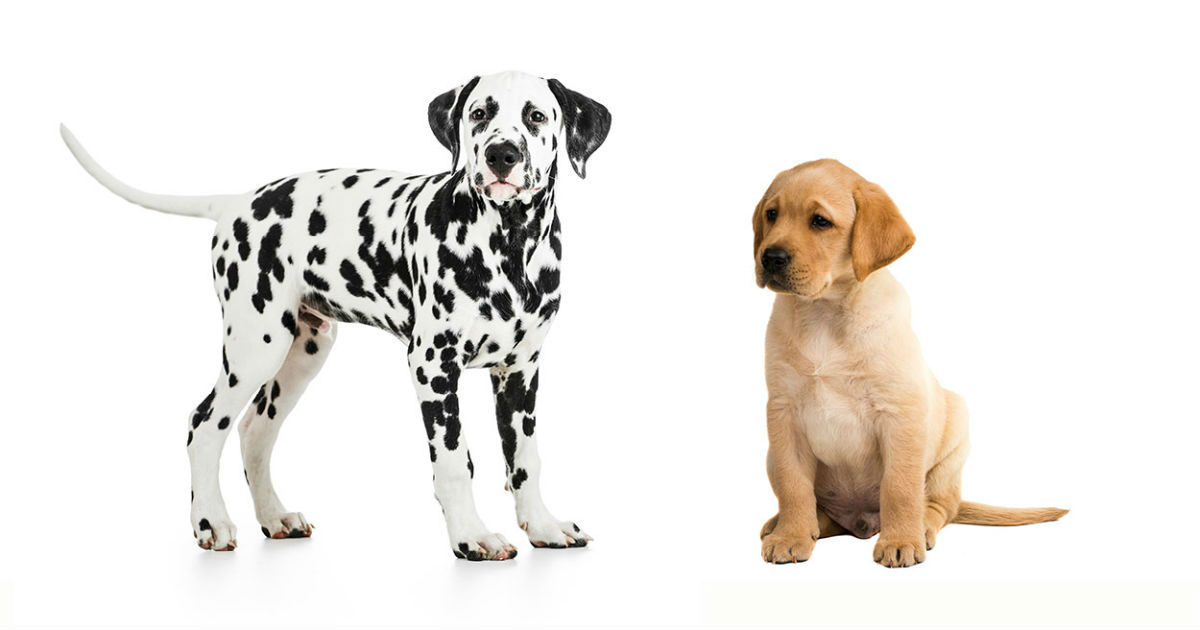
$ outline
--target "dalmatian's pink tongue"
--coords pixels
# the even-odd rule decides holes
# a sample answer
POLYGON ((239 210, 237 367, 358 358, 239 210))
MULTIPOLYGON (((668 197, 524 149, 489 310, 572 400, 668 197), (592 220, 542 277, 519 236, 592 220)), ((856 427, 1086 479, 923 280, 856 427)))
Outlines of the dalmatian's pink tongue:
POLYGON ((331 326, 330 320, 321 314, 311 309, 304 305, 300 306, 300 319, 307 324, 317 328, 319 334, 325 334, 330 330, 331 326))
POLYGON ((511 196, 517 194, 517 187, 507 182, 495 182, 487 186, 492 196, 499 196, 504 193, 506 193, 511 196))

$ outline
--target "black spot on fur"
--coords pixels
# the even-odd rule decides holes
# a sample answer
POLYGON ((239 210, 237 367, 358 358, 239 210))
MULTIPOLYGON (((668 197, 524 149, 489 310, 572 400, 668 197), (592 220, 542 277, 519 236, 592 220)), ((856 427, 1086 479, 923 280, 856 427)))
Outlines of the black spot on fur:
POLYGON ((512 305, 512 297, 505 289, 504 291, 493 294, 491 299, 491 303, 494 308, 503 321, 508 321, 514 317, 514 313, 512 305))
POLYGON ((438 241, 446 241, 449 227, 451 222, 472 223, 477 219, 480 209, 479 201, 466 192, 456 190, 465 172, 460 170, 435 192, 432 200, 426 209, 424 221, 438 241))
POLYGON ((460 258, 452 252, 444 245, 440 245, 438 251, 438 261, 441 266, 453 274, 456 286, 470 298, 478 301, 489 295, 487 286, 493 275, 484 262, 482 251, 479 247, 474 247, 469 257, 465 260, 460 258))
POLYGON ((238 244, 238 253, 242 261, 248 260, 251 250, 248 238, 249 232, 249 228, 248 224, 238 217, 233 223, 234 238, 238 244))
POLYGON ((346 281, 346 290, 352 295, 356 297, 366 297, 373 301, 375 300, 375 296, 365 291, 363 283, 363 279, 354 265, 350 260, 346 259, 342 261, 339 270, 341 275, 346 281))
POLYGON ((318 346, 313 339, 308 339, 305 345, 305 350, 307 354, 312 355, 316 354, 319 350, 318 346))
POLYGON ((303 273, 303 277, 307 284, 320 291, 327 292, 331 289, 328 282, 308 268, 303 273))
POLYGON ((293 201, 291 196, 294 191, 297 180, 292 178, 273 188, 261 192, 251 203, 252 215, 256 220, 264 220, 272 210, 281 218, 288 218, 292 216, 293 208, 293 201))
POLYGON ((326 221, 324 215, 318 210, 314 208, 309 217, 308 226, 309 234, 313 236, 320 234, 326 229, 326 221))
POLYGON ((281 323, 293 336, 293 337, 298 335, 298 331, 295 318, 290 310, 284 312, 281 317, 281 323))
POLYGON ((193 415, 192 422, 192 428, 195 429, 203 422, 208 420, 211 416, 212 412, 212 403, 215 398, 215 389, 213 389, 201 403, 197 407, 193 415))
POLYGON ((519 490, 528 477, 526 470, 522 468, 519 468, 516 473, 512 475, 511 486, 513 490, 519 490))
POLYGON ((271 284, 271 276, 281 282, 284 276, 284 270, 283 265, 277 254, 282 238, 282 224, 276 223, 270 227, 261 240, 258 254, 259 274, 256 292, 251 298, 252 304, 260 314, 264 312, 265 304, 273 299, 271 284))

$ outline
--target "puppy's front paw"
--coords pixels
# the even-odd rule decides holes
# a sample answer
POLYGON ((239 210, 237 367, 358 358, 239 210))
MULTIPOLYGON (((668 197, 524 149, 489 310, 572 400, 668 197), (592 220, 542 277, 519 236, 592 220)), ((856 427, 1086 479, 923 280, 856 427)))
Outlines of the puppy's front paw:
POLYGON ((281 513, 260 519, 263 535, 271 539, 302 538, 311 537, 315 526, 307 522, 302 513, 296 512, 292 513, 281 513))
POLYGON ((810 558, 817 539, 817 535, 811 534, 790 535, 783 532, 773 531, 762 538, 762 557, 765 562, 776 564, 794 563, 805 562, 810 558))
POLYGON ((893 568, 909 567, 924 561, 926 549, 925 540, 908 540, 886 539, 881 537, 874 549, 874 561, 886 567, 893 568))
POLYGON ((220 551, 232 551, 237 547, 236 534, 236 527, 226 518, 212 518, 201 517, 193 523, 194 535, 198 544, 202 549, 220 551))
POLYGON ((472 561, 482 561, 486 560, 501 561, 515 558, 518 554, 517 549, 501 535, 496 533, 481 533, 456 540, 452 538, 452 551, 456 558, 472 561))
POLYGON ((593 539, 576 524, 570 521, 559 521, 549 518, 522 522, 518 525, 526 532, 533 546, 541 548, 552 548, 585 547, 593 539))

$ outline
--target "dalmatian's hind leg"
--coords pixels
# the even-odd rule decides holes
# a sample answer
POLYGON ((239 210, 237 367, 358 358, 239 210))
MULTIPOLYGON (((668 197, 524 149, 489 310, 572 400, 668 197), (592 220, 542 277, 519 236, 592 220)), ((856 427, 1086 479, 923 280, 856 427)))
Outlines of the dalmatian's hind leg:
POLYGON ((192 488, 191 521, 199 546, 205 549, 227 551, 236 548, 236 529, 228 515, 219 486, 219 462, 222 449, 233 421, 250 400, 257 387, 278 371, 286 356, 293 337, 286 324, 295 330, 294 315, 288 310, 281 317, 278 310, 268 309, 265 315, 239 313, 228 304, 226 310, 222 369, 212 390, 188 417, 188 453, 191 466, 192 488), (280 336, 280 342, 263 343, 266 336, 280 336))
MULTIPOLYGON (((280 370, 259 389, 239 424, 239 432, 245 476, 253 497, 257 519, 265 536, 276 539, 310 537, 314 528, 300 512, 289 512, 278 498, 272 483, 270 465, 272 450, 282 424, 306 388, 325 362, 336 337, 336 324, 302 307, 297 336, 290 343, 290 349, 280 370)), ((289 338, 276 342, 282 345, 288 344, 289 338)))

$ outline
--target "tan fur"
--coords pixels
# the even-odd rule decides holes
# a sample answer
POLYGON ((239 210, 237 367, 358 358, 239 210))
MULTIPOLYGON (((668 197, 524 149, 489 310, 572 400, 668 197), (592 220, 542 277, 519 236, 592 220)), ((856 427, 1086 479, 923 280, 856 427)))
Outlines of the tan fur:
POLYGON ((908 298, 900 284, 883 268, 906 252, 916 242, 911 229, 884 190, 838 162, 819 159, 780 173, 754 210, 755 260, 768 248, 783 248, 792 256, 786 269, 770 274, 757 262, 757 283, 778 293, 766 335, 767 420, 769 437, 768 472, 780 509, 761 529, 763 559, 771 563, 807 561, 818 538, 848 533, 865 538, 880 532, 873 559, 890 568, 921 563, 940 529, 949 522, 994 525, 1018 525, 1059 519, 1066 511, 1053 508, 1020 509, 998 508, 960 501, 961 473, 968 451, 966 406, 961 397, 941 387, 925 363, 911 325, 908 298), (833 223, 828 227, 814 227, 815 213, 833 223), (768 219, 768 209, 778 212, 774 222, 768 219))

